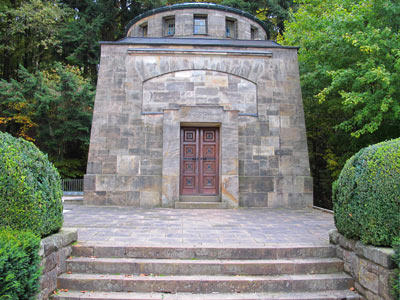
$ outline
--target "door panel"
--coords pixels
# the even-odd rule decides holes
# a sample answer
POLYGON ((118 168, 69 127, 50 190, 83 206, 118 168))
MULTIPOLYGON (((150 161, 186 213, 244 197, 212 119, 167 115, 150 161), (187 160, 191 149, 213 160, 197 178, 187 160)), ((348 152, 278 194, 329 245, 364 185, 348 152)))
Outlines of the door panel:
POLYGON ((219 180, 218 176, 219 166, 219 133, 218 128, 191 128, 181 127, 181 162, 180 189, 182 195, 217 195, 219 192, 219 180))
POLYGON ((180 182, 181 190, 182 195, 191 195, 196 193, 198 189, 198 163, 197 159, 198 153, 198 133, 196 129, 185 129, 181 131, 181 172, 181 178, 180 182))

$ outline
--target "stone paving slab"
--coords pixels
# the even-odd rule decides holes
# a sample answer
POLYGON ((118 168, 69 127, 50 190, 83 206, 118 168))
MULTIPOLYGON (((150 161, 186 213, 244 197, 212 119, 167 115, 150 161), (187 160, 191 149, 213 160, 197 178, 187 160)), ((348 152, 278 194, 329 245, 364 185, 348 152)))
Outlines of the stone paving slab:
POLYGON ((313 209, 296 210, 259 208, 255 209, 241 209, 206 210, 196 209, 188 210, 156 208, 152 209, 147 209, 131 207, 103 207, 66 205, 64 212, 64 227, 78 228, 78 242, 131 244, 140 245, 195 245, 236 246, 257 247, 274 244, 291 245, 314 245, 329 244, 328 231, 335 228, 332 214, 313 209))

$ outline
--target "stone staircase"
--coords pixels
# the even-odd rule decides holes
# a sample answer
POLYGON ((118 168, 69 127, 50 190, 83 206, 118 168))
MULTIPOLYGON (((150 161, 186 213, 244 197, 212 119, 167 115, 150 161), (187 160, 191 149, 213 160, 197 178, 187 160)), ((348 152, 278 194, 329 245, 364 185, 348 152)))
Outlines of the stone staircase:
POLYGON ((292 247, 276 246, 269 246, 253 248, 223 247, 144 247, 81 244, 73 246, 72 256, 67 260, 67 272, 58 278, 58 294, 52 297, 57 300, 94 299, 100 300, 112 299, 116 300, 179 299, 226 300, 285 299, 289 300, 324 299, 361 299, 358 295, 351 291, 353 284, 352 278, 343 272, 343 262, 335 257, 335 248, 328 245, 307 247, 297 246, 292 247))

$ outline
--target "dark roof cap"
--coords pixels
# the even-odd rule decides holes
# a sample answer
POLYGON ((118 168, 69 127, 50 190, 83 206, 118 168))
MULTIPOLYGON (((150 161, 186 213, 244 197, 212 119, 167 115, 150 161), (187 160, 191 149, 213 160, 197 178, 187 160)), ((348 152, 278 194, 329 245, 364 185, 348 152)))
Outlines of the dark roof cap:
POLYGON ((180 4, 176 4, 168 6, 159 7, 145 12, 137 16, 133 20, 129 21, 125 28, 126 33, 127 35, 129 28, 142 19, 149 16, 162 12, 176 10, 192 8, 196 8, 211 9, 229 12, 237 14, 248 18, 256 22, 266 31, 268 39, 270 38, 270 33, 268 28, 265 23, 253 15, 245 11, 238 9, 226 6, 213 3, 184 3, 180 4))
POLYGON ((229 47, 262 48, 275 48, 294 49, 298 49, 298 47, 287 46, 283 46, 271 40, 250 40, 228 39, 219 39, 197 38, 178 38, 156 37, 126 37, 122 39, 114 42, 107 41, 103 41, 99 44, 120 45, 151 45, 156 46, 167 45, 177 45, 200 46, 229 47))

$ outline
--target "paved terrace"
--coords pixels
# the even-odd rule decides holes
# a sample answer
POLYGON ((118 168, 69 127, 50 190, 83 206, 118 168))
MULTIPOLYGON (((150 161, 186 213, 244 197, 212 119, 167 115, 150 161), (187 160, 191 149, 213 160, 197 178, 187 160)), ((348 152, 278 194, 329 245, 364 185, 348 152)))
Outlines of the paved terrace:
POLYGON ((328 231, 334 228, 333 215, 314 209, 296 210, 259 208, 255 209, 232 209, 210 210, 148 209, 128 207, 91 207, 75 205, 66 205, 64 216, 64 227, 78 228, 78 242, 92 242, 108 244, 152 245, 219 246, 240 246, 261 247, 272 244, 287 245, 294 244, 319 245, 328 243, 328 231))

